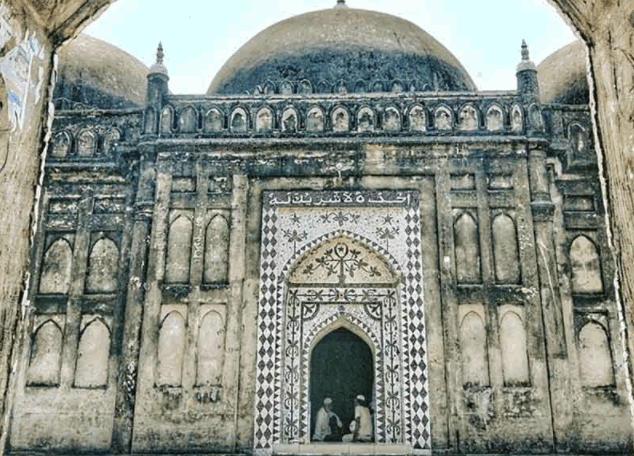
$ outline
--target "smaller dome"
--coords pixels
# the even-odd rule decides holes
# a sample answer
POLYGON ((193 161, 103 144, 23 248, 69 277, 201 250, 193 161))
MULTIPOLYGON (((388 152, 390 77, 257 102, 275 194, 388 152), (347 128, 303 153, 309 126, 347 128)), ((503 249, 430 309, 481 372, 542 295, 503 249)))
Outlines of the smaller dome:
POLYGON ((576 105, 589 103, 589 90, 586 71, 586 53, 584 43, 580 40, 563 47, 543 60, 537 67, 541 102, 545 104, 555 103, 576 105))
POLYGON ((115 109, 141 107, 145 103, 148 69, 143 63, 124 51, 104 41, 85 35, 81 35, 61 47, 59 53, 58 76, 53 98, 57 109, 71 109, 79 107, 105 109, 115 109))

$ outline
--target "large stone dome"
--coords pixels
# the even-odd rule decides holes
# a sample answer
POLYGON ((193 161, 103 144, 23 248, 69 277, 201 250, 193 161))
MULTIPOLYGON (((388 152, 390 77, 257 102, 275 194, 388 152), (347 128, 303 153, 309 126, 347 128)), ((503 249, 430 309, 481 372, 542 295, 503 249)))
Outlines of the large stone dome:
POLYGON ((349 92, 415 90, 438 90, 451 91, 476 90, 475 84, 457 59, 433 37, 411 22, 384 13, 343 7, 329 9, 303 14, 280 22, 259 33, 234 54, 219 71, 208 89, 208 94, 238 94, 264 92, 341 92, 345 89, 349 92))
POLYGON ((586 53, 584 43, 580 40, 561 48, 542 61, 537 68, 541 102, 546 104, 555 103, 576 105, 589 103, 589 90, 586 72, 586 53))
POLYGON ((145 103, 148 68, 138 60, 124 51, 108 43, 86 35, 81 35, 59 49, 58 77, 53 97, 57 109, 90 108, 107 109, 140 107, 145 103))

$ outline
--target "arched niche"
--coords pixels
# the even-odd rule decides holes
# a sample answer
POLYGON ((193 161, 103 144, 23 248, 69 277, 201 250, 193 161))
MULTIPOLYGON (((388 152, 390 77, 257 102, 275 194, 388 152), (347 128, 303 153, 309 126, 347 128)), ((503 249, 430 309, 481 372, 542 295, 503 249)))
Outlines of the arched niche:
POLYGON ((543 118, 541 110, 537 104, 532 104, 529 108, 529 120, 532 128, 536 130, 542 130, 544 125, 543 118))
POLYGON ((171 106, 165 106, 161 112, 160 127, 160 134, 171 134, 173 129, 174 118, 173 109, 171 106))
POLYGON ((581 125, 577 124, 572 124, 569 128, 568 135, 568 139, 570 147, 573 153, 579 157, 583 157, 587 153, 588 147, 588 135, 585 129, 581 125))
POLYGON ((292 134, 297 132, 299 128, 299 115, 295 109, 289 107, 284 110, 282 115, 281 122, 281 128, 284 133, 292 134))
POLYGON ((391 92, 394 93, 400 93, 404 92, 404 85, 401 81, 397 80, 396 80, 392 82, 391 87, 391 92))
POLYGON ((308 132, 320 132, 324 131, 325 125, 324 121, 325 119, 324 113, 322 109, 318 107, 313 107, 307 112, 306 124, 306 128, 308 132))
POLYGON ((396 107, 390 106, 384 110, 382 117, 382 127, 383 131, 390 132, 397 132, 401 130, 401 117, 400 113, 396 107))
POLYGON ((258 111, 256 115, 255 126, 257 133, 266 133, 272 131, 274 127, 274 120, 273 113, 271 109, 267 107, 263 107, 258 111))
POLYGON ((463 131, 476 131, 479 127, 479 114, 477 109, 473 105, 468 104, 461 109, 459 113, 459 124, 458 128, 463 131))
POLYGON ((225 328, 222 316, 217 311, 210 311, 203 316, 199 330, 197 348, 197 360, 196 385, 217 385, 221 383, 224 358, 225 344, 225 328))
POLYGON ((513 105, 511 112, 511 130, 514 132, 521 132, 523 129, 523 117, 522 108, 518 105, 513 105))
POLYGON ((44 293, 67 294, 70 283, 72 266, 72 250, 70 245, 66 239, 60 238, 53 242, 49 247, 44 255, 41 272, 39 287, 39 292, 44 293))
POLYGON ((117 244, 109 238, 102 238, 95 243, 89 255, 88 270, 86 281, 86 291, 90 293, 111 293, 116 291, 118 287, 117 275, 118 277, 119 250, 117 244))
POLYGON ((151 108, 146 109, 144 123, 145 121, 144 132, 147 134, 152 134, 156 133, 157 129, 157 118, 156 109, 149 107, 151 108))
POLYGON ((462 320, 459 331, 460 347, 462 358, 462 375, 464 384, 489 385, 489 372, 487 350, 487 342, 486 329, 482 318, 475 312, 469 312, 462 320))
POLYGON ((71 136, 67 131, 63 131, 56 134, 55 135, 52 142, 51 152, 51 156, 55 158, 65 158, 68 154, 70 150, 72 142, 71 140, 71 136))
POLYGON ((495 266, 496 280, 501 283, 509 283, 516 284, 520 282, 520 263, 517 240, 517 234, 515 224, 512 218, 505 214, 500 214, 494 218, 492 225, 493 243, 495 266))
POLYGON ((275 84, 271 81, 267 80, 263 88, 263 93, 266 95, 271 95, 276 93, 276 88, 275 84))
POLYGON ((121 139, 121 131, 117 128, 111 128, 104 137, 103 146, 103 154, 109 155, 113 153, 116 145, 121 139))
POLYGON ((344 107, 340 106, 332 110, 331 119, 332 132, 340 133, 349 131, 350 127, 350 116, 347 110, 344 107))
POLYGON ((191 106, 186 106, 181 112, 178 120, 180 132, 185 133, 191 133, 195 132, 198 128, 198 114, 196 110, 191 106))
POLYGON ((503 129, 504 120, 504 116, 503 111, 499 106, 494 104, 488 108, 486 116, 486 127, 488 131, 499 131, 503 129))
POLYGON ((347 85, 345 81, 346 80, 340 79, 335 84, 334 89, 334 93, 339 94, 347 94, 348 92, 347 85))
POLYGON ((594 243, 586 236, 580 235, 573 240, 570 247, 570 258, 572 278, 572 289, 573 293, 601 293, 603 290, 603 284, 601 274, 601 269, 600 256, 594 243))
POLYGON ((157 384, 169 386, 180 386, 182 379, 182 369, 185 346, 185 321, 182 315, 176 311, 171 311, 163 320, 160 326, 159 332, 157 366, 157 384))
POLYGON ((346 327, 340 326, 335 329, 331 329, 313 345, 310 357, 310 403, 312 413, 310 435, 314 435, 315 417, 323 402, 324 398, 329 397, 333 400, 333 409, 339 416, 344 426, 345 433, 350 423, 354 418, 354 400, 357 395, 362 394, 370 404, 374 399, 374 361, 373 351, 366 341, 358 335, 361 330, 353 331, 346 327))
POLYGON ((95 133, 89 130, 83 130, 78 134, 77 139, 77 155, 80 157, 90 157, 94 155, 96 150, 97 142, 97 138, 95 133))
POLYGON ((247 114, 245 110, 241 107, 237 107, 232 111, 230 119, 230 128, 233 133, 243 133, 247 132, 249 123, 247 114))
POLYGON ((298 93, 305 94, 312 94, 314 90, 313 91, 313 86, 311 82, 309 80, 305 79, 299 83, 298 89, 298 93))
POLYGON ((505 385, 526 385, 530 383, 529 367, 526 334, 524 324, 521 317, 514 311, 506 311, 502 317, 500 327, 500 342, 502 354, 502 362, 504 381, 505 385))
POLYGON ((360 132, 369 132, 374 131, 375 121, 375 115, 373 110, 366 106, 358 110, 357 116, 357 130, 360 132))
POLYGON ((78 388, 91 388, 106 387, 108 379, 108 372, 109 356, 111 340, 110 331, 107 326, 101 319, 97 318, 88 324, 82 332, 80 337, 77 354, 77 359, 75 373, 74 386, 78 388))
POLYGON ((615 381, 612 356, 607 334, 603 326, 596 322, 588 322, 583 327, 579 333, 579 358, 580 362, 582 385, 590 387, 597 387, 614 385, 615 381))
POLYGON ((439 131, 448 131, 453 129, 453 113, 448 107, 444 106, 440 106, 435 110, 434 115, 434 128, 439 131))
POLYGON ((32 341, 30 361, 27 373, 27 383, 30 385, 55 386, 59 384, 62 348, 62 329, 52 320, 48 320, 37 328, 33 335, 32 341))
POLYGON ((460 215, 456 220, 454 226, 454 238, 456 269, 456 278, 459 283, 479 283, 481 279, 480 244, 477 224, 471 215, 465 212, 460 215))
POLYGON ((223 215, 215 214, 207 226, 205 238, 204 275, 204 283, 226 283, 228 279, 229 251, 229 240, 230 234, 228 221, 223 215))
POLYGON ((224 128, 224 115, 219 109, 215 108, 210 108, 205 115, 203 130, 208 133, 211 132, 221 132, 224 128))
POLYGON ((326 93, 330 93, 332 92, 332 88, 330 83, 326 80, 322 80, 318 82, 317 87, 317 93, 326 94, 326 93))
POLYGON ((179 283, 189 283, 190 265, 193 228, 191 220, 185 215, 180 215, 170 224, 167 245, 167 250, 165 272, 165 282, 174 284, 179 283))
POLYGON ((354 92, 357 93, 366 93, 367 91, 367 86, 364 80, 357 80, 354 87, 354 92))
POLYGON ((421 105, 415 105, 410 109, 408 118, 409 120, 409 130, 413 132, 422 132, 426 131, 427 123, 427 119, 426 115, 425 110, 421 105))
POLYGON ((293 94, 294 90, 294 88, 293 84, 289 81, 284 81, 279 85, 279 90, 280 94, 287 95, 293 94))

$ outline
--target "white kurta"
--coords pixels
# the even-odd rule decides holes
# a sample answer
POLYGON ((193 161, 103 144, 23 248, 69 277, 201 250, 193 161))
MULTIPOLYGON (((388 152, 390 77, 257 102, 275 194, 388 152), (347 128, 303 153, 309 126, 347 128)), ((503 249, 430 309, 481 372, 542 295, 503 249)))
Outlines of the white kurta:
POLYGON ((332 411, 327 412, 322 406, 317 413, 316 419, 315 430, 313 437, 313 440, 323 441, 326 437, 331 434, 331 430, 329 425, 329 421, 332 416, 336 416, 338 424, 341 428, 341 422, 338 416, 332 411))

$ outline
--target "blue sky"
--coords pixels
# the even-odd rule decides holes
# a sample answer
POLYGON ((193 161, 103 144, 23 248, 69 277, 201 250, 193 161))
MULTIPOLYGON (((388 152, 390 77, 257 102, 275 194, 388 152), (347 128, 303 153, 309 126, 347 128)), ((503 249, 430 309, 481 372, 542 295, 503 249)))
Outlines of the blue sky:
MULTIPOLYGON (((169 71, 171 92, 177 94, 204 94, 213 77, 229 57, 258 32, 276 22, 297 14, 333 7, 337 0, 288 0, 266 1, 237 0, 220 2, 212 0, 180 0, 174 3, 163 0, 118 0, 84 32, 118 46, 148 65, 153 64, 157 43, 162 40, 165 51, 165 63, 169 71)), ((523 38, 529 45, 532 60, 538 63, 554 51, 576 39, 573 32, 547 0, 417 0, 346 0, 349 7, 380 11, 404 18, 418 25, 432 35, 453 53, 465 67, 480 90, 500 90, 515 89, 515 66, 520 58, 520 46, 523 38)))

